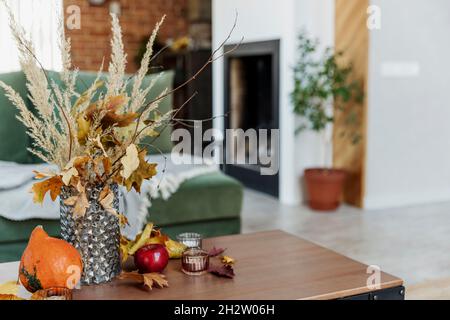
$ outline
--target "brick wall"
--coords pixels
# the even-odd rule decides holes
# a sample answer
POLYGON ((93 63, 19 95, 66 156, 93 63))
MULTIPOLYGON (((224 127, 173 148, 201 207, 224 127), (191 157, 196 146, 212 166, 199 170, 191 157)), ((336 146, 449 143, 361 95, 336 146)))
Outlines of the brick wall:
MULTIPOLYGON (((187 35, 189 26, 187 15, 187 0, 121 0, 121 13, 120 18, 124 39, 124 46, 128 56, 127 72, 134 72, 138 67, 134 60, 144 37, 150 35, 156 22, 166 13, 167 18, 159 34, 161 42, 171 38, 187 35)), ((67 34, 72 40, 72 54, 73 64, 81 70, 97 71, 101 64, 102 58, 105 57, 105 67, 108 67, 110 52, 110 31, 109 0, 103 6, 91 6, 88 0, 64 0, 65 9, 70 5, 78 5, 81 10, 81 30, 66 30, 67 34)))

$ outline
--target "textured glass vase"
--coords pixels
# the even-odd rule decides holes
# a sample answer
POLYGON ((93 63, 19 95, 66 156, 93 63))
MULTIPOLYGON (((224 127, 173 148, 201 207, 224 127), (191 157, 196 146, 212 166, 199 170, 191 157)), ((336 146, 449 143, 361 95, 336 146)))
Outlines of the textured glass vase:
MULTIPOLYGON (((120 245, 120 226, 119 219, 112 214, 105 211, 99 202, 99 195, 104 186, 87 187, 86 192, 89 203, 89 206, 84 217, 74 219, 73 213, 74 207, 63 204, 65 200, 75 194, 74 188, 64 188, 60 196, 61 235, 63 239, 70 243, 79 251, 82 256, 83 264, 83 271, 81 279, 81 283, 85 285, 106 283, 110 281, 121 273, 120 245)), ((111 185, 110 187, 114 195, 113 207, 118 213, 119 209, 119 189, 117 185, 111 185)))

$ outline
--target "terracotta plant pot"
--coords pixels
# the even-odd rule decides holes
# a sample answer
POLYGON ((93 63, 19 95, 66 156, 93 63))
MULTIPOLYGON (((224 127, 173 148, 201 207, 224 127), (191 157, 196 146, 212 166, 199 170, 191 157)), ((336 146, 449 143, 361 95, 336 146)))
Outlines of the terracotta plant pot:
POLYGON ((341 204, 342 195, 346 174, 344 170, 317 168, 305 170, 305 181, 308 200, 308 203, 311 209, 319 211, 335 211, 341 204))

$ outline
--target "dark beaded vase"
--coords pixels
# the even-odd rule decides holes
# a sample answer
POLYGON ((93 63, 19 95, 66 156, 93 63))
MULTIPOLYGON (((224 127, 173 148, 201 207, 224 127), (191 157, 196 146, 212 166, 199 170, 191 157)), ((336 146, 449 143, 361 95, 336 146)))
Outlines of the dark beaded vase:
MULTIPOLYGON (((89 206, 84 217, 75 219, 73 215, 74 207, 63 204, 65 200, 75 194, 75 190, 72 188, 64 187, 60 196, 60 200, 61 234, 62 238, 71 244, 80 252, 83 262, 83 271, 81 279, 81 283, 85 285, 107 283, 120 274, 121 270, 120 247, 120 223, 118 218, 105 210, 99 202, 99 195, 104 186, 87 187, 86 192, 89 202, 89 206)), ((118 213, 119 209, 119 187, 115 184, 110 186, 114 196, 113 206, 118 213)))

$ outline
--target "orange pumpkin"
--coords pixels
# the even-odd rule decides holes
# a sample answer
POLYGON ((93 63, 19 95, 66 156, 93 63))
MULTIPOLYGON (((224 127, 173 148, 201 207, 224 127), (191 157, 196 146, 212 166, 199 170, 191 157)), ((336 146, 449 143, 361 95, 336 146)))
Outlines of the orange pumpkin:
POLYGON ((19 277, 22 284, 28 291, 32 292, 53 287, 60 287, 72 289, 79 282, 83 268, 82 259, 78 251, 66 241, 51 237, 45 232, 42 226, 38 226, 32 232, 27 246, 22 256, 19 269, 19 277))

